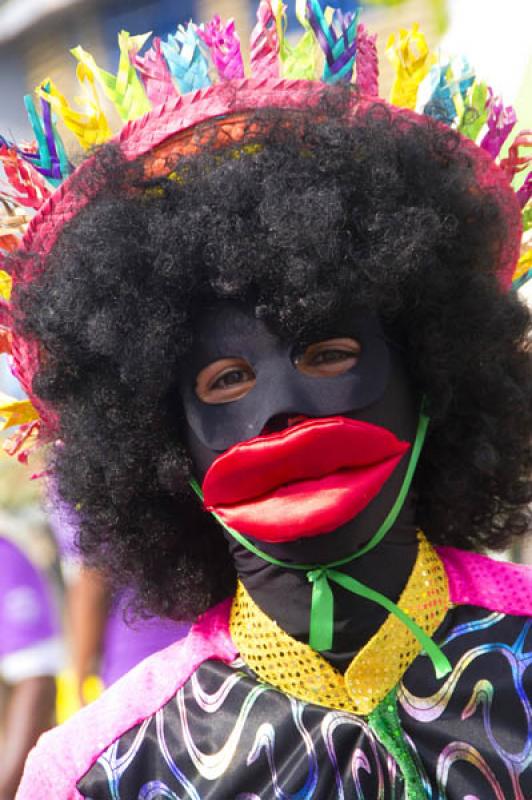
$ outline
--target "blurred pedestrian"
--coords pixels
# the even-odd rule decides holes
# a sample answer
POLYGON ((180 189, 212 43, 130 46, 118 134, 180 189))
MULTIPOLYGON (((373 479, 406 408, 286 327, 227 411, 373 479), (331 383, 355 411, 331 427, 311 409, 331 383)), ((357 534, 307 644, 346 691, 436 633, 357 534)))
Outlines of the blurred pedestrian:
POLYGON ((0 777, 0 800, 12 800, 22 773, 25 758, 41 733, 53 725, 56 690, 55 679, 63 664, 63 649, 58 615, 51 590, 45 577, 15 543, 2 535, 0 530, 0 680, 5 689, 5 700, 0 719, 1 742, 0 777))

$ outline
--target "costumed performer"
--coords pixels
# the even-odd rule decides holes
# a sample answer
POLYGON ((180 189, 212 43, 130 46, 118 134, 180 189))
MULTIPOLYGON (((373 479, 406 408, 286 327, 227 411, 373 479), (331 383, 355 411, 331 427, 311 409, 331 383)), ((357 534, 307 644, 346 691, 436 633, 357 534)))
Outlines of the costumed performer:
MULTIPOLYGON (((99 81, 128 122, 120 135, 87 159, 44 203, 6 264, 14 286, 7 317, 14 367, 34 403, 11 448, 24 454, 35 439, 50 442, 50 464, 62 498, 80 514, 79 546, 88 564, 104 569, 117 585, 137 586, 139 606, 164 615, 201 615, 187 638, 145 661, 64 726, 46 735, 29 758, 18 796, 21 800, 87 798, 409 798, 524 798, 532 794, 531 627, 532 585, 528 568, 491 561, 478 551, 501 547, 526 532, 529 487, 530 377, 526 338, 528 312, 509 287, 528 275, 529 252, 520 250, 522 207, 529 226, 530 177, 516 193, 509 180, 528 164, 519 136, 500 167, 493 162, 513 127, 512 112, 462 64, 436 63, 416 28, 389 45, 398 72, 391 105, 378 98, 375 43, 353 13, 327 12, 317 0, 298 7, 305 32, 297 46, 284 41, 282 4, 263 1, 252 37, 250 78, 246 78, 235 27, 216 18, 206 27, 187 26, 140 57, 141 39, 120 35, 123 60, 117 77, 104 74, 82 48, 75 50, 90 92, 99 81), (324 72, 316 81, 316 40, 324 51, 324 72)), ((40 88, 52 181, 70 169, 49 117, 53 107, 84 141, 99 142, 108 134, 96 94, 83 124, 50 82, 40 88)), ((14 164, 30 164, 34 186, 44 187, 42 155, 12 149, 14 164)))

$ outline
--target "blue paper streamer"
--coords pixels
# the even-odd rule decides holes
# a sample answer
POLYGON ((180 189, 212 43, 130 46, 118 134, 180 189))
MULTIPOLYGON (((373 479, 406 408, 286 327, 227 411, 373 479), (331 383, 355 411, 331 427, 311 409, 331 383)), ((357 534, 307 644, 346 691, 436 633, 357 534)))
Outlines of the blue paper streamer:
POLYGON ((343 12, 340 8, 335 8, 330 26, 326 19, 324 9, 320 0, 307 0, 306 14, 310 25, 325 55, 325 64, 322 79, 327 83, 350 82, 352 78, 356 57, 357 44, 356 39, 360 10, 357 6, 353 12, 343 12))
POLYGON ((202 43, 193 27, 190 23, 187 27, 180 25, 174 35, 169 35, 166 42, 161 42, 161 48, 171 74, 176 81, 182 94, 210 86, 212 82, 209 73, 210 65, 202 47, 202 43))
MULTIPOLYGON (((55 126, 50 104, 45 99, 41 99, 42 118, 38 113, 33 99, 29 94, 23 99, 37 144, 37 154, 19 149, 19 154, 33 166, 54 186, 59 186, 74 169, 68 160, 64 146, 55 126)), ((47 91, 46 83, 42 90, 47 91)))

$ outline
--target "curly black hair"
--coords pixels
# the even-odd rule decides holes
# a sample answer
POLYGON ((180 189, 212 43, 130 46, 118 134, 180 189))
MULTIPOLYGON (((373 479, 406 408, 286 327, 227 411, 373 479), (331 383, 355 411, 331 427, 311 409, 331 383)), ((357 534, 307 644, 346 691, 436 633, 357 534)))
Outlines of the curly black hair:
MULTIPOLYGON (((402 341, 416 390, 428 397, 431 426, 417 474, 418 522, 431 541, 473 549, 500 548, 527 530, 526 504, 530 501, 530 377, 526 338, 528 310, 500 287, 496 269, 508 233, 500 196, 480 187, 472 163, 456 134, 432 123, 413 124, 378 105, 348 121, 335 101, 325 113, 269 109, 253 114, 240 141, 221 144, 205 135, 199 152, 168 165, 170 177, 146 178, 139 164, 126 162, 112 144, 97 153, 98 190, 95 198, 66 225, 46 261, 44 271, 33 283, 14 292, 18 332, 39 342, 45 358, 32 386, 35 394, 59 412, 61 443, 50 454, 62 497, 80 512, 79 548, 89 564, 103 568, 116 586, 136 585, 141 607, 160 614, 194 615, 230 592, 236 579, 224 539, 211 516, 202 511, 188 483, 193 470, 183 440, 183 415, 176 383, 180 366, 190 347, 194 318, 206 304, 221 298, 241 300, 283 335, 296 336, 336 314, 361 306, 376 310, 402 341)), ((86 191, 85 175, 77 190, 86 191)))

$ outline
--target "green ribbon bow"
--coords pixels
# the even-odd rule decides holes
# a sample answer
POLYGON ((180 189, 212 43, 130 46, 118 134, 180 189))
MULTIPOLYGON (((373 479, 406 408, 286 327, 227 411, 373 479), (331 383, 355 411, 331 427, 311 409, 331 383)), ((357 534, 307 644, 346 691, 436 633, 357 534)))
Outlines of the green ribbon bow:
MULTIPOLYGON (((339 585, 348 591, 378 604, 394 615, 407 626, 431 660, 438 678, 443 677, 451 671, 450 662, 435 642, 424 630, 390 599, 353 578, 340 572, 336 569, 362 556, 379 544, 394 524, 407 497, 424 443, 430 419, 421 410, 414 443, 402 486, 390 511, 377 531, 367 544, 355 553, 344 558, 324 565, 308 564, 295 564, 281 561, 256 547, 241 534, 227 525, 216 513, 212 512, 214 517, 229 534, 249 551, 271 564, 285 568, 306 572, 306 577, 312 585, 312 596, 310 620, 309 645, 316 651, 330 651, 333 643, 334 609, 334 598, 330 581, 339 585)), ((203 502, 203 492, 195 479, 189 483, 198 496, 203 502)))

